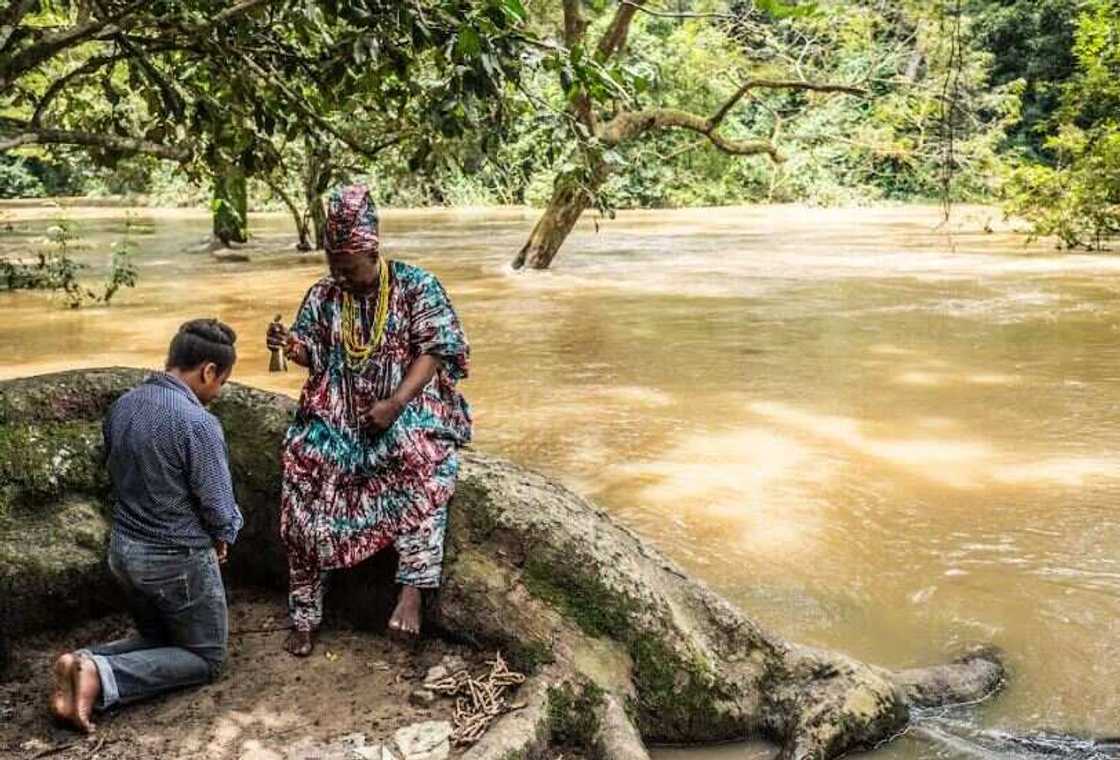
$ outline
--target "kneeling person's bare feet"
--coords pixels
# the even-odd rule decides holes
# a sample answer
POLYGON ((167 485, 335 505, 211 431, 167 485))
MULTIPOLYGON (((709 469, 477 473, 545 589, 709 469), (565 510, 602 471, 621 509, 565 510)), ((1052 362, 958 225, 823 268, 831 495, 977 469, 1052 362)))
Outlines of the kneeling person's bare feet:
POLYGON ((53 719, 60 722, 69 723, 74 721, 74 699, 73 682, 71 676, 71 669, 75 666, 77 658, 71 653, 65 653, 56 659, 52 669, 53 677, 53 688, 49 702, 49 710, 53 719))
POLYGON ((312 631, 303 631, 296 629, 292 629, 285 642, 285 649, 291 654, 298 657, 306 657, 311 654, 314 647, 314 639, 312 631))
POLYGON ((94 705, 101 692, 101 684, 97 669, 93 661, 86 656, 75 656, 75 664, 70 668, 74 705, 72 722, 81 730, 87 733, 91 733, 96 729, 91 720, 94 705))
POLYGON ((398 602, 389 622, 389 628, 390 634, 407 638, 418 638, 420 633, 421 615, 421 590, 415 587, 403 585, 398 602))

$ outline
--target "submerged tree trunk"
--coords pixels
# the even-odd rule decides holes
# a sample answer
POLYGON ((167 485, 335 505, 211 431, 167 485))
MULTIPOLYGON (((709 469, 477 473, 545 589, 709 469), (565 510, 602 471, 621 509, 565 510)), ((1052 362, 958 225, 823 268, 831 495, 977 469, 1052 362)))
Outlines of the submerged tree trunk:
POLYGON ((213 236, 227 248, 232 243, 244 243, 248 241, 247 226, 247 181, 244 171, 240 167, 230 166, 219 170, 214 174, 213 191, 213 236))
POLYGON ((326 214, 323 204, 323 196, 329 188, 333 178, 334 169, 331 162, 328 150, 324 147, 312 144, 309 139, 307 143, 306 162, 303 177, 304 199, 306 210, 305 219, 309 219, 314 235, 314 249, 323 249, 325 244, 326 214))
POLYGON ((284 188, 281 183, 284 179, 276 180, 269 178, 265 181, 275 195, 279 197, 288 209, 296 228, 298 237, 297 250, 304 252, 310 251, 314 248, 311 243, 308 215, 300 210, 291 196, 284 188))
MULTIPOLYGON (((782 760, 823 760, 888 741, 909 723, 912 707, 967 702, 990 694, 1002 684, 1003 669, 992 650, 971 651, 949 665, 893 672, 836 653, 795 644, 774 635, 682 571, 596 507, 555 482, 501 460, 467 452, 451 508, 443 586, 425 608, 427 630, 503 653, 529 676, 516 699, 525 706, 504 716, 463 756, 468 760, 538 757, 565 748, 611 760, 648 760, 648 742, 697 743, 763 737, 780 744, 782 760)), ((69 624, 91 611, 88 591, 75 578, 104 578, 100 551, 89 551, 106 539, 106 484, 99 458, 99 419, 110 402, 144 376, 138 369, 78 371, 0 383, 0 517, 11 524, 0 536, 0 582, 9 608, 1 624, 9 635, 24 635, 51 625, 69 624), (80 499, 100 503, 101 517, 80 499)), ((275 583, 286 574, 278 533, 279 445, 294 406, 290 399, 230 384, 213 408, 225 427, 238 499, 246 524, 229 560, 228 577, 235 582, 275 583)), ((379 556, 341 575, 329 604, 356 622, 382 627, 391 607, 393 563, 379 556)))
POLYGON ((558 181, 548 205, 533 229, 528 240, 511 263, 513 268, 547 269, 568 236, 574 228, 582 214, 590 204, 591 198, 585 188, 564 183, 558 181))

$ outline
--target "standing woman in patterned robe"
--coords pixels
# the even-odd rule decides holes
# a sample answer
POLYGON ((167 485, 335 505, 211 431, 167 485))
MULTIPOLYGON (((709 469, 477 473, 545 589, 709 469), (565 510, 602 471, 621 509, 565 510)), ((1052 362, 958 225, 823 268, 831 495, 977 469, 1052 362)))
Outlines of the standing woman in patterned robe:
POLYGON ((472 430, 469 407, 455 386, 468 372, 469 346, 445 290, 431 273, 398 261, 389 262, 379 255, 378 214, 366 186, 352 185, 334 190, 329 197, 325 247, 331 274, 310 287, 290 331, 278 322, 270 325, 267 343, 310 371, 282 448, 281 532, 289 563, 289 607, 293 628, 285 647, 296 656, 309 655, 321 617, 329 570, 353 566, 391 544, 400 556, 397 578, 402 590, 389 624, 392 634, 419 636, 422 589, 436 588, 440 583, 448 502, 454 490, 459 467, 458 449, 469 442, 472 430))

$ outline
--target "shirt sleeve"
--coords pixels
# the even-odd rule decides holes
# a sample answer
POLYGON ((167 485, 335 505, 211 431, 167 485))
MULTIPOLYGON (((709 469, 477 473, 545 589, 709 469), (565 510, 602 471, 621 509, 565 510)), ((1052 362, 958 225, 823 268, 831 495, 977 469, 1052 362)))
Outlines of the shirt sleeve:
POLYGON ((189 478, 201 523, 213 539, 233 544, 243 524, 243 517, 235 500, 228 461, 228 450, 220 424, 216 419, 192 421, 186 440, 189 478))
POLYGON ((328 346, 329 327, 323 307, 323 297, 324 289, 321 283, 316 283, 306 293, 295 320, 290 330, 290 334, 295 342, 303 346, 307 352, 311 372, 316 374, 322 372, 325 368, 327 346, 328 346))
POLYGON ((418 282, 411 306, 410 322, 411 326, 410 342, 416 355, 429 354, 441 359, 444 369, 451 378, 456 380, 465 378, 469 371, 469 344, 459 319, 446 292, 436 277, 425 272, 418 282))

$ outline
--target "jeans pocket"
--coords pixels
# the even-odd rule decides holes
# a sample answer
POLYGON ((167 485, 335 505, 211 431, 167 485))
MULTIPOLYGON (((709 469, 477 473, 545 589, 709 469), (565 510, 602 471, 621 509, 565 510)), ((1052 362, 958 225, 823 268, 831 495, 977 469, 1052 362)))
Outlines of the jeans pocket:
POLYGON ((190 572, 181 570, 169 575, 164 573, 154 574, 145 574, 137 579, 137 585, 148 594, 156 598, 158 606, 169 612, 180 610, 190 605, 192 597, 190 585, 190 572))

